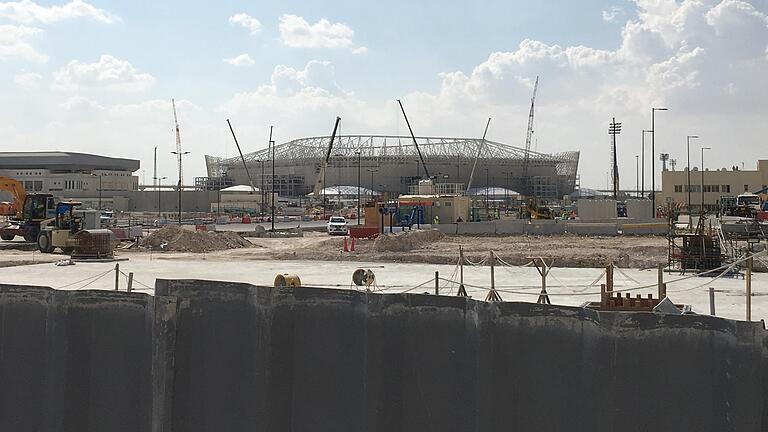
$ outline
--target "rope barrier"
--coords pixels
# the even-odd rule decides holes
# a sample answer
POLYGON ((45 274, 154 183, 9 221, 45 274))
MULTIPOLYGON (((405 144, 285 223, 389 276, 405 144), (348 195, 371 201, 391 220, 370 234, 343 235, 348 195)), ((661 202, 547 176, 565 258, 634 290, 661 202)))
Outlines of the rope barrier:
POLYGON ((113 271, 113 268, 102 273, 92 276, 83 279, 78 281, 67 284, 61 286, 56 288, 57 289, 61 289, 74 285, 87 281, 94 278, 98 278, 96 280, 101 277, 113 271))

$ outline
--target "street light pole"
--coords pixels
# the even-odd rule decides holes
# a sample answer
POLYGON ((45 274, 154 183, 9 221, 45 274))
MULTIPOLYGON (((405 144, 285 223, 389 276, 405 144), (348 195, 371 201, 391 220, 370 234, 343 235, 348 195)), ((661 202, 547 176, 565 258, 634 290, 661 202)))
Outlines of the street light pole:
POLYGON ((181 153, 176 151, 172 151, 171 153, 177 155, 179 160, 179 176, 177 189, 178 191, 178 222, 180 226, 182 223, 182 193, 183 187, 182 180, 183 182, 182 175, 182 169, 181 171, 182 163, 182 156, 186 155, 190 153, 189 151, 185 151, 181 153))
POLYGON ((640 194, 639 193, 639 155, 635 155, 636 161, 636 195, 640 194))
POLYGON ((691 180, 690 175, 691 171, 690 154, 690 142, 691 138, 700 138, 696 135, 689 135, 686 137, 687 151, 687 204, 689 216, 689 231, 692 231, 692 219, 691 196, 691 180))
POLYGON ((269 146, 271 147, 272 155, 271 153, 272 164, 271 187, 270 201, 271 213, 271 231, 274 232, 275 230, 274 224, 275 214, 275 204, 274 200, 275 190, 275 141, 272 140, 272 131, 274 127, 270 126, 270 133, 269 146))
POLYGON ((355 152, 358 157, 357 190, 357 225, 360 225, 360 221, 361 219, 360 215, 361 205, 361 151, 355 152))
POLYGON ((708 150, 712 148, 709 147, 702 147, 701 150, 701 211, 700 213, 703 217, 704 213, 704 197, 705 199, 704 190, 704 150, 708 150))
POLYGON ((652 116, 651 139, 651 151, 652 155, 651 159, 652 177, 652 218, 656 219, 656 206, 655 183, 655 111, 667 111, 667 108, 652 108, 652 116))
POLYGON ((162 218, 161 217, 161 198, 162 180, 169 178, 166 176, 162 176, 164 177, 155 178, 158 183, 157 193, 158 197, 158 219, 162 218))
POLYGON ((644 177, 645 173, 645 153, 646 155, 645 148, 645 134, 652 132, 649 130, 642 129, 641 150, 641 197, 644 198, 645 196, 645 181, 644 177))
POLYGON ((371 175, 371 199, 373 202, 374 198, 374 173, 378 171, 378 169, 367 169, 368 173, 369 171, 371 175))

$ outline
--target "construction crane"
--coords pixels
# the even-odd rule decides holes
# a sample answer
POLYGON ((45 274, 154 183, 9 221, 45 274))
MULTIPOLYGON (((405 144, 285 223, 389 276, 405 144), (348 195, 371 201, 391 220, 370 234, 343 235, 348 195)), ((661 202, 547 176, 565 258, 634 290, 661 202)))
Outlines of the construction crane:
MULTIPOLYGON (((424 159, 417 142, 406 114, 404 110, 403 106, 399 98, 397 101, 400 106, 402 112, 407 125, 414 144, 419 156, 422 167, 423 166, 426 177, 428 180, 430 177, 430 175, 424 159)), ((418 175, 418 169, 417 171, 417 177, 418 175)))
POLYGON ((320 168, 313 190, 315 199, 317 199, 322 192, 323 198, 323 205, 324 217, 326 208, 324 187, 325 189, 325 175, 330 159, 333 145, 341 118, 337 116, 335 122, 330 140, 324 159, 321 161, 320 168))
POLYGON ((175 127, 176 151, 172 153, 177 155, 178 163, 178 174, 179 174, 177 187, 178 195, 178 221, 181 226, 182 220, 182 199, 183 179, 182 158, 184 154, 189 154, 189 152, 182 152, 182 147, 180 135, 180 131, 175 104, 175 101, 172 97, 172 104, 175 127))
MULTIPOLYGON (((478 150, 475 158, 473 164, 467 184, 466 191, 470 190, 472 184, 477 163, 480 157, 485 144, 486 137, 490 122, 491 122, 490 116, 487 121, 483 136, 481 141, 478 146, 478 150)), ((486 190, 486 196, 489 191, 486 190)), ((486 185, 487 190, 488 185, 486 185)))
POLYGON ((539 77, 537 76, 534 86, 531 101, 528 123, 526 135, 525 150, 524 160, 522 173, 523 181, 523 193, 527 196, 532 195, 530 188, 530 183, 528 175, 530 159, 531 144, 534 131, 533 129, 535 101, 538 87, 539 77))
MULTIPOLYGON (((251 188, 251 193, 255 193, 255 187, 247 165, 237 139, 234 131, 229 119, 225 119, 232 135, 237 148, 246 173, 248 178, 249 184, 251 188)), ((219 191, 221 188, 221 184, 219 181, 219 191)), ((263 189, 263 183, 262 186, 263 189)))

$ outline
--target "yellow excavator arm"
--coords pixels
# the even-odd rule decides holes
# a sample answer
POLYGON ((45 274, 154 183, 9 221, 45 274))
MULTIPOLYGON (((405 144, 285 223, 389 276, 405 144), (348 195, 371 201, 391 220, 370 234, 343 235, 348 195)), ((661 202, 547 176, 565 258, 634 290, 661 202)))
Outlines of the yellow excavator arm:
POLYGON ((23 215, 23 207, 26 196, 26 192, 22 183, 16 179, 0 176, 0 190, 9 191, 12 195, 17 219, 22 219, 23 215))

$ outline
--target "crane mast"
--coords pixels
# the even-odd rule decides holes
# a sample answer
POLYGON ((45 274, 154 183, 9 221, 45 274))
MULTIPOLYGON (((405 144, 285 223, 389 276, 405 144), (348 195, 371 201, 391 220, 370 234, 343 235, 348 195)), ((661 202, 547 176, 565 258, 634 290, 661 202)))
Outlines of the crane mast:
POLYGON ((415 147, 417 151, 418 155, 420 159, 421 165, 423 168, 427 179, 429 179, 430 175, 423 156, 416 139, 402 104, 399 98, 397 101, 400 106, 403 115, 407 125, 415 147))
POLYGON ((533 129, 535 101, 537 92, 539 78, 537 75, 534 87, 531 102, 526 136, 525 151, 522 175, 524 187, 524 192, 526 196, 532 195, 528 174, 530 159, 531 144, 534 131, 533 129))
POLYGON ((182 147, 180 135, 180 130, 177 118, 177 114, 175 105, 175 101, 176 100, 172 99, 172 103, 174 119, 175 127, 176 151, 178 163, 178 190, 181 191, 183 186, 183 181, 182 158, 183 154, 182 151, 182 147))
POLYGON ((323 201, 325 201, 325 195, 323 191, 325 187, 325 175, 329 162, 331 155, 333 145, 341 118, 337 116, 335 122, 334 126, 328 147, 324 158, 321 162, 320 169, 315 184, 313 192, 316 199, 322 192, 323 196, 323 201))

